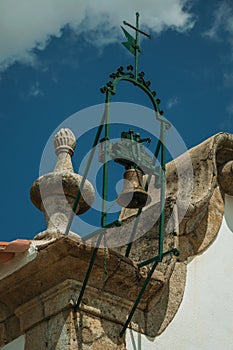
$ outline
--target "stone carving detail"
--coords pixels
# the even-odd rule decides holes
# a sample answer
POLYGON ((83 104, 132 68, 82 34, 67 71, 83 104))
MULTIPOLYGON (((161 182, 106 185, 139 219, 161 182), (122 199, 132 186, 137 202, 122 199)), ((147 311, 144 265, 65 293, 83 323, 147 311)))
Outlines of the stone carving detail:
MULTIPOLYGON (((58 157, 54 171, 42 176, 33 183, 30 194, 33 204, 44 213, 47 225, 47 230, 37 235, 35 239, 39 239, 57 236, 57 235, 64 234, 70 215, 72 215, 72 209, 74 201, 77 195, 82 178, 79 174, 74 173, 74 171, 71 159, 76 145, 76 140, 74 135, 70 129, 63 128, 55 135, 54 142, 55 151, 58 157)), ((94 201, 94 189, 90 182, 86 180, 82 191, 80 201, 75 213, 77 215, 81 214, 88 210, 94 201)))
MULTIPOLYGON (((193 148, 167 165, 166 190, 166 197, 167 207, 171 199, 177 204, 179 216, 179 244, 180 256, 171 258, 164 261, 158 265, 156 272, 162 272, 164 279, 162 292, 157 297, 152 308, 149 308, 144 320, 137 320, 139 329, 144 328, 141 332, 151 336, 155 336, 161 333, 168 325, 175 315, 182 300, 185 286, 186 274, 186 267, 188 258, 200 253, 209 247, 215 239, 219 231, 222 221, 224 210, 224 194, 233 195, 232 187, 233 177, 232 165, 233 163, 233 135, 225 133, 219 133, 193 148), (192 176, 193 184, 189 204, 185 212, 183 212, 184 204, 181 199, 188 197, 187 191, 190 189, 188 185, 191 173, 189 167, 190 158, 192 166, 192 176), (187 181, 187 186, 179 187, 179 181, 177 173, 177 167, 181 168, 184 182, 187 181), (146 321, 146 328, 140 327, 146 321)), ((139 239, 134 242, 132 247, 131 256, 133 260, 140 261, 155 255, 154 249, 157 244, 158 228, 155 224, 144 236, 140 237, 140 232, 138 232, 139 239)), ((146 223, 156 210, 157 204, 155 197, 149 206, 143 210, 141 226, 146 223)), ((128 222, 134 218, 136 213, 134 209, 123 209, 121 215, 122 222, 128 222)), ((172 240, 169 236, 170 229, 167 225, 167 232, 165 238, 165 244, 172 244, 172 240)), ((117 248, 119 252, 124 253, 125 247, 117 248)), ((166 215, 171 215, 168 210, 166 215)))
POLYGON ((71 157, 73 155, 75 147, 76 147, 76 139, 73 133, 70 129, 64 128, 63 128, 55 135, 54 140, 54 145, 57 156, 60 153, 65 151, 70 153, 71 157))

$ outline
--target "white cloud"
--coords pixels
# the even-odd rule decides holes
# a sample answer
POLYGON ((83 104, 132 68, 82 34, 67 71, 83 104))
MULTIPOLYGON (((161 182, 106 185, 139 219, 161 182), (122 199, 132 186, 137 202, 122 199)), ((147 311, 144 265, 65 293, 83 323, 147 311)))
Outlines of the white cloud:
POLYGON ((141 25, 150 29, 158 33, 168 28, 172 28, 178 31, 186 31, 192 28, 194 24, 193 17, 185 7, 191 0, 95 0, 4 0, 0 0, 0 69, 3 70, 16 61, 32 64, 37 59, 33 51, 34 48, 41 50, 45 49, 52 37, 61 37, 64 26, 69 25, 75 32, 78 37, 80 33, 84 33, 87 41, 92 41, 95 46, 103 46, 116 41, 122 36, 119 27, 123 19, 134 23, 135 19, 135 12, 139 11, 141 15, 141 25))
POLYGON ((40 85, 38 81, 36 81, 30 88, 29 92, 28 93, 27 98, 34 97, 44 96, 43 95, 43 93, 40 87, 40 85))
POLYGON ((168 100, 167 104, 167 108, 170 109, 177 105, 179 102, 179 101, 178 97, 174 96, 176 97, 172 97, 168 100))
POLYGON ((204 33, 204 35, 212 39, 217 39, 218 41, 219 37, 220 31, 225 28, 226 22, 227 24, 229 14, 228 7, 227 3, 224 0, 221 4, 220 2, 219 5, 215 10, 213 15, 214 19, 212 26, 204 33))
POLYGON ((229 42, 232 50, 232 60, 233 58, 233 3, 229 1, 220 1, 213 14, 213 23, 211 27, 205 32, 203 33, 204 35, 205 36, 215 40, 221 41, 226 40, 229 42))

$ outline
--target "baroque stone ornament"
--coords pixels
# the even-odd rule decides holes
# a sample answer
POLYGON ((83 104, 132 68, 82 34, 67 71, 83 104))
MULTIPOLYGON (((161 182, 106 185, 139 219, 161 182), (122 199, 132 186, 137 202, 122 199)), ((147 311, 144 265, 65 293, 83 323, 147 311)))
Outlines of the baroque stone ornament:
MULTIPOLYGON (((52 237, 65 233, 66 228, 69 218, 72 214, 73 205, 78 192, 82 177, 74 172, 71 158, 74 152, 76 145, 76 139, 72 131, 66 128, 62 128, 54 137, 54 145, 56 154, 58 158, 53 172, 44 175, 35 180, 31 188, 30 195, 32 202, 37 208, 43 212, 46 220, 47 228, 45 231, 37 235, 35 239, 41 239, 49 236, 52 237)), ((90 182, 86 180, 83 187, 79 203, 74 214, 79 215, 87 211, 94 201, 94 189, 90 182)))
MULTIPOLYGON (((224 212, 224 194, 232 195, 232 185, 233 174, 232 170, 233 148, 233 135, 225 133, 220 133, 211 137, 199 145, 193 148, 167 164, 166 181, 166 218, 169 217, 169 203, 176 202, 178 214, 177 246, 180 252, 179 257, 169 256, 160 263, 156 269, 154 277, 161 282, 161 289, 151 297, 151 301, 142 317, 135 315, 130 326, 134 329, 149 336, 154 337, 162 333, 173 319, 182 301, 186 283, 187 265, 189 259, 205 251, 214 241, 220 229, 224 212), (180 186, 177 174, 177 168, 182 167, 184 181, 189 182, 189 157, 191 157, 193 185, 189 205, 185 213, 183 213, 183 207, 182 198, 187 197, 188 185, 180 186)), ((157 209, 156 198, 153 198, 149 206, 144 209, 138 225, 138 239, 133 244, 130 256, 132 260, 140 264, 140 260, 153 256, 158 238, 158 229, 157 224, 141 237, 139 232, 157 209)), ((123 208, 120 219, 124 222, 132 222, 137 212, 133 209, 123 208)), ((165 244, 171 244, 172 240, 170 236, 171 229, 166 219, 166 227, 165 244)), ((123 255, 126 247, 120 247, 117 251, 123 255)), ((126 234, 123 224, 121 230, 126 234)))

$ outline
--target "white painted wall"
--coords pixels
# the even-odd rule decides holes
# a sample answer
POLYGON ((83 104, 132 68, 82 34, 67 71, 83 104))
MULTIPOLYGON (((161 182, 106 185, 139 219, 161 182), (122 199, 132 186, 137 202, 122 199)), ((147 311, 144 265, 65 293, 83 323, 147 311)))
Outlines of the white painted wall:
POLYGON ((5 346, 0 349, 2 350, 24 350, 25 342, 25 338, 24 336, 20 336, 20 337, 16 339, 10 343, 5 346))
POLYGON ((174 319, 165 331, 157 338, 151 339, 131 331, 127 332, 127 350, 209 350, 233 350, 233 197, 227 196, 225 204, 225 217, 216 240, 213 243, 205 252, 191 260, 188 265, 187 279, 184 298, 178 311, 174 319))

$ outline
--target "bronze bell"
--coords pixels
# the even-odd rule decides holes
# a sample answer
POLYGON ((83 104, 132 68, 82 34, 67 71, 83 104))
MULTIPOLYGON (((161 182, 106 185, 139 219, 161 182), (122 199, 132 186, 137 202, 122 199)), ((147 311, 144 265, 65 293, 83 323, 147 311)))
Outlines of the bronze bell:
POLYGON ((143 185, 142 171, 141 171, 137 169, 129 169, 125 171, 124 176, 124 184, 122 193, 118 195, 117 202, 120 206, 133 209, 134 208, 141 208, 150 203, 151 202, 151 198, 149 194, 144 190, 143 185))

